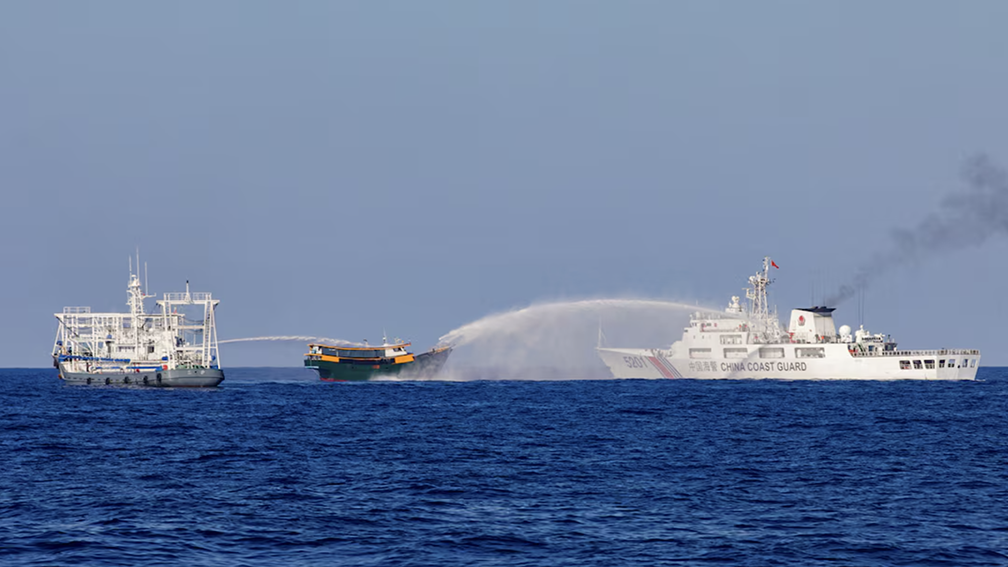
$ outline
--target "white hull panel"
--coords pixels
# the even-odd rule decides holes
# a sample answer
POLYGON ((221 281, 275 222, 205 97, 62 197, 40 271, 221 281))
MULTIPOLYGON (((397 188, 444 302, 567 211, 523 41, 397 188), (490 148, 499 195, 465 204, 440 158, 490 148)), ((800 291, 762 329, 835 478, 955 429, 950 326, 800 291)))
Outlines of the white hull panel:
POLYGON ((675 345, 671 350, 628 348, 597 348, 598 354, 616 378, 652 379, 667 378, 726 379, 893 380, 975 380, 980 354, 963 355, 955 351, 907 351, 891 354, 867 356, 852 356, 844 344, 821 344, 825 351, 824 358, 794 358, 794 347, 807 345, 781 345, 747 345, 748 356, 737 358, 714 357, 703 359, 691 359, 687 356, 677 356, 675 345), (784 347, 784 358, 759 359, 760 346, 784 347), (955 361, 950 367, 948 360, 955 361))

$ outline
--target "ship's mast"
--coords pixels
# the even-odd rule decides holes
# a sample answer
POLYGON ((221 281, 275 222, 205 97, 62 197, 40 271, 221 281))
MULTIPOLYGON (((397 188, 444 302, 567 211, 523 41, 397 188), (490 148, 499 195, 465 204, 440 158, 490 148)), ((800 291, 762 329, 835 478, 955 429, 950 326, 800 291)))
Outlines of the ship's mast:
POLYGON ((171 364, 193 364, 210 368, 219 368, 218 351, 218 342, 215 323, 215 309, 219 301, 212 298, 211 293, 201 292, 192 292, 187 279, 185 292, 167 293, 156 303, 161 307, 165 323, 165 336, 170 342, 167 357, 171 364), (187 310, 194 306, 203 307, 200 320, 187 319, 187 310))
POLYGON ((763 262, 763 271, 754 275, 749 277, 749 282, 750 286, 746 291, 746 296, 750 301, 750 315, 753 319, 764 321, 769 317, 769 313, 767 297, 767 288, 771 282, 769 275, 770 257, 764 257, 763 262))
POLYGON ((775 314, 771 318, 767 293, 769 285, 774 281, 769 277, 769 268, 772 262, 768 255, 763 260, 763 268, 761 272, 749 277, 749 283, 750 287, 746 289, 746 296, 750 303, 749 310, 749 318, 756 324, 757 332, 762 335, 761 340, 770 340, 777 331, 778 322, 775 314))
POLYGON ((140 267, 140 262, 139 253, 137 253, 136 263, 137 273, 133 272, 132 258, 130 258, 130 268, 129 281, 127 291, 128 297, 127 304, 130 309, 131 326, 133 343, 133 349, 134 357, 139 358, 142 356, 141 351, 141 339, 144 332, 146 321, 146 315, 144 307, 144 300, 153 296, 145 293, 139 277, 140 267))

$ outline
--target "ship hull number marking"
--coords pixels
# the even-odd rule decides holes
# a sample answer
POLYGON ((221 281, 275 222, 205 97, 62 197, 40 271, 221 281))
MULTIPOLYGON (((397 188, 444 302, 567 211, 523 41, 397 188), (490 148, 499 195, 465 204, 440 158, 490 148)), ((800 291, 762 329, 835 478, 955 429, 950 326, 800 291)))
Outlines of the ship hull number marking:
POLYGON ((644 368, 648 367, 645 361, 642 357, 634 356, 624 356, 623 358, 626 365, 630 368, 644 368))

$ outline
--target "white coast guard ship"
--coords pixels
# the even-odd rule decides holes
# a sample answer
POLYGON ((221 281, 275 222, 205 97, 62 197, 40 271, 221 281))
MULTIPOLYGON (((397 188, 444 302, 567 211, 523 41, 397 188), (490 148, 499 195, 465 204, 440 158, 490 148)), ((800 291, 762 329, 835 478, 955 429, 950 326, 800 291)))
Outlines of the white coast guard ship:
POLYGON ((95 313, 88 307, 65 307, 62 313, 55 313, 59 325, 52 353, 54 364, 59 370, 59 377, 69 384, 212 387, 223 381, 224 375, 219 363, 215 322, 215 308, 219 302, 206 292, 190 292, 187 280, 185 292, 167 293, 156 302, 160 312, 146 314, 143 300, 154 297, 142 290, 138 274, 133 273, 132 260, 127 290, 129 313, 95 313))
POLYGON ((598 354, 616 378, 688 378, 711 379, 773 378, 782 379, 845 379, 891 380, 895 379, 974 380, 980 357, 979 350, 897 350, 897 345, 882 334, 871 334, 862 327, 853 333, 847 324, 835 329, 832 313, 835 308, 813 307, 793 310, 786 333, 781 327, 776 313, 768 310, 767 289, 772 282, 768 268, 777 266, 766 256, 762 272, 750 277, 746 295, 749 304, 744 308, 736 295, 724 312, 694 313, 681 338, 667 349, 617 348, 597 348, 598 354))

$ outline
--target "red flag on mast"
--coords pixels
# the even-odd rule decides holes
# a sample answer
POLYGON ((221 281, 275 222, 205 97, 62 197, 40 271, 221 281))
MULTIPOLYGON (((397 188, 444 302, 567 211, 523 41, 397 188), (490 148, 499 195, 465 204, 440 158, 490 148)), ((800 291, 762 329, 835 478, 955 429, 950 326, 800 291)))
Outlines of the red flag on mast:
POLYGON ((771 261, 771 265, 775 268, 779 269, 779 267, 772 259, 771 261))

